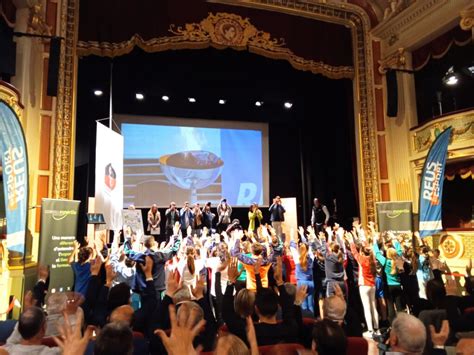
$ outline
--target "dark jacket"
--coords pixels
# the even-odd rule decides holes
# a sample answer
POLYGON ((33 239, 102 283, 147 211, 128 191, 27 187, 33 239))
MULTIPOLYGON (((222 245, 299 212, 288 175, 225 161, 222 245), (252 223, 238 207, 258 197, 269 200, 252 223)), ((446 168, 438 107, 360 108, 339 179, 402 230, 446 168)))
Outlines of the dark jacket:
POLYGON ((275 204, 275 203, 271 205, 269 209, 270 215, 270 221, 273 222, 282 222, 285 220, 284 217, 284 213, 286 212, 284 208, 281 204, 275 204))

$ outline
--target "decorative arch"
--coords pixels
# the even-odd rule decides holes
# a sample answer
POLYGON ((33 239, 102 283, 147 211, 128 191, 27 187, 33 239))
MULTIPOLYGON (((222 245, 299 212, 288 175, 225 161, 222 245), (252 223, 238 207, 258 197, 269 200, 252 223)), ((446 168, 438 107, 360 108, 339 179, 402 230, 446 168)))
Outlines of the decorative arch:
POLYGON ((321 74, 332 79, 353 78, 355 70, 350 66, 335 66, 296 55, 287 45, 284 38, 273 38, 270 33, 258 29, 251 23, 249 18, 244 18, 236 14, 223 12, 211 13, 198 23, 188 23, 183 26, 171 24, 168 31, 173 35, 144 40, 140 35, 136 34, 128 40, 117 43, 90 41, 79 41, 77 45, 77 54, 82 55, 93 55, 113 57, 130 53, 134 47, 138 47, 147 52, 158 52, 170 50, 189 49, 201 49, 211 47, 218 49, 231 48, 235 50, 244 50, 273 59, 282 59, 288 61, 295 69, 309 71, 315 74, 321 74))
MULTIPOLYGON (((354 85, 354 99, 360 209, 363 220, 375 220, 375 202, 379 200, 379 186, 376 132, 374 118, 372 44, 369 33, 371 25, 368 15, 362 8, 349 3, 339 4, 320 3, 296 0, 210 0, 214 3, 278 12, 347 26, 351 29, 354 65, 351 75, 354 85)), ((78 4, 77 0, 67 0, 68 6, 63 8, 61 27, 65 29, 66 45, 66 53, 91 54, 108 46, 112 51, 118 44, 100 42, 100 46, 89 41, 87 43, 77 42, 77 18, 78 4)), ((206 29, 207 24, 198 23, 198 31, 194 30, 196 24, 188 24, 183 27, 174 27, 173 31, 178 34, 166 39, 167 44, 160 43, 162 50, 171 49, 171 45, 184 48, 192 43, 197 48, 204 48, 210 46, 223 46, 239 49, 237 45, 220 44, 211 38, 210 29, 206 29), (195 34, 199 35, 196 39, 195 34)), ((74 64, 76 59, 74 55, 63 55, 66 78, 62 92, 66 95, 60 97, 60 106, 63 110, 58 125, 70 126, 73 119, 74 76, 78 74, 74 64), (70 68, 74 69, 72 76, 70 68)), ((280 41, 263 32, 259 35, 255 33, 251 38, 256 41, 251 50, 264 52, 269 56, 290 56, 280 41)), ((70 193, 70 187, 63 185, 70 174, 70 156, 68 161, 57 164, 54 176, 56 197, 70 193), (58 190, 58 186, 65 187, 58 190)), ((132 48, 136 45, 145 47, 150 44, 135 35, 128 43, 123 44, 123 48, 132 48)), ((325 68, 317 63, 308 63, 294 59, 294 65, 308 65, 317 72, 325 68)), ((67 137, 62 136, 62 142, 73 141, 72 132, 68 131, 67 137)), ((63 147, 64 152, 71 148, 71 145, 63 147)))

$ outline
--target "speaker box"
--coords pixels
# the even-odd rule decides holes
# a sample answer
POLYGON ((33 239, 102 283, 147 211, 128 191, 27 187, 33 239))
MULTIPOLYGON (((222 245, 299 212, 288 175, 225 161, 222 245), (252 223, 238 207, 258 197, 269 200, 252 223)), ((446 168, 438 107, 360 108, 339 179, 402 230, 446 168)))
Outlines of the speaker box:
POLYGON ((16 44, 13 40, 13 29, 7 26, 3 18, 0 15, 0 78, 7 79, 10 77, 15 75, 16 59, 16 44))
POLYGON ((61 38, 57 37, 53 37, 50 42, 49 61, 48 67, 47 88, 47 96, 57 96, 58 84, 59 62, 60 58, 61 44, 61 38))
POLYGON ((387 99, 387 117, 396 117, 398 114, 398 95, 397 74, 395 70, 388 70, 386 74, 387 99))

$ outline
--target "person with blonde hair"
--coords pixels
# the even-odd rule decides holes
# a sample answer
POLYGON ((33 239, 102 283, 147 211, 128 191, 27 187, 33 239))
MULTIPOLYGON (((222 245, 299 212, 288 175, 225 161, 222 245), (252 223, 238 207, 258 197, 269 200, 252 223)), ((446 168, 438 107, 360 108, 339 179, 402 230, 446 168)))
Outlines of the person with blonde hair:
POLYGON ((401 312, 406 309, 406 305, 401 284, 400 273, 404 272, 403 267, 403 261, 400 259, 403 252, 401 245, 398 240, 392 237, 392 243, 393 247, 388 247, 386 251, 386 255, 385 257, 379 246, 378 242, 378 238, 374 238, 373 248, 377 261, 383 266, 386 276, 389 294, 389 303, 392 305, 389 307, 390 319, 394 319, 395 315, 393 312, 393 304, 395 307, 397 312, 401 312))
MULTIPOLYGON (((302 242, 298 245, 298 239, 293 230, 290 234, 292 240, 290 242, 290 248, 296 268, 296 277, 298 286, 307 286, 307 296, 301 305, 302 310, 306 310, 314 314, 314 292, 313 269, 313 264, 314 256, 311 249, 307 243, 302 242)), ((303 240, 304 236, 304 231, 302 227, 299 227, 299 232, 303 240)))

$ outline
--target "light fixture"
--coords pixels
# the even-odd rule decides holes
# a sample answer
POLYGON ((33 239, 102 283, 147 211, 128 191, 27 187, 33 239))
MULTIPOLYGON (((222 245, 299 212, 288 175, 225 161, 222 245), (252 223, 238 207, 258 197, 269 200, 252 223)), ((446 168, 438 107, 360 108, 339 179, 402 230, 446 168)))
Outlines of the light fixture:
POLYGON ((291 109, 293 105, 294 104, 288 101, 287 100, 284 104, 284 107, 287 109, 291 109))
POLYGON ((162 96, 162 100, 166 102, 169 101, 170 98, 168 97, 170 96, 164 95, 162 96))
POLYGON ((193 97, 189 97, 188 100, 190 103, 195 103, 196 101, 197 100, 193 97))
POLYGON ((136 99, 139 100, 143 100, 144 98, 144 94, 140 93, 136 93, 135 96, 136 99))
POLYGON ((262 101, 256 101, 255 104, 255 106, 260 107, 264 104, 263 103, 262 101))
POLYGON ((226 103, 226 100, 223 99, 219 99, 219 104, 223 105, 224 104, 226 103))
POLYGON ((94 95, 97 96, 101 96, 103 95, 103 91, 98 89, 94 90, 94 95))
POLYGON ((456 85, 458 82, 459 81, 453 66, 451 66, 448 70, 444 76, 442 80, 445 85, 452 86, 456 85))

